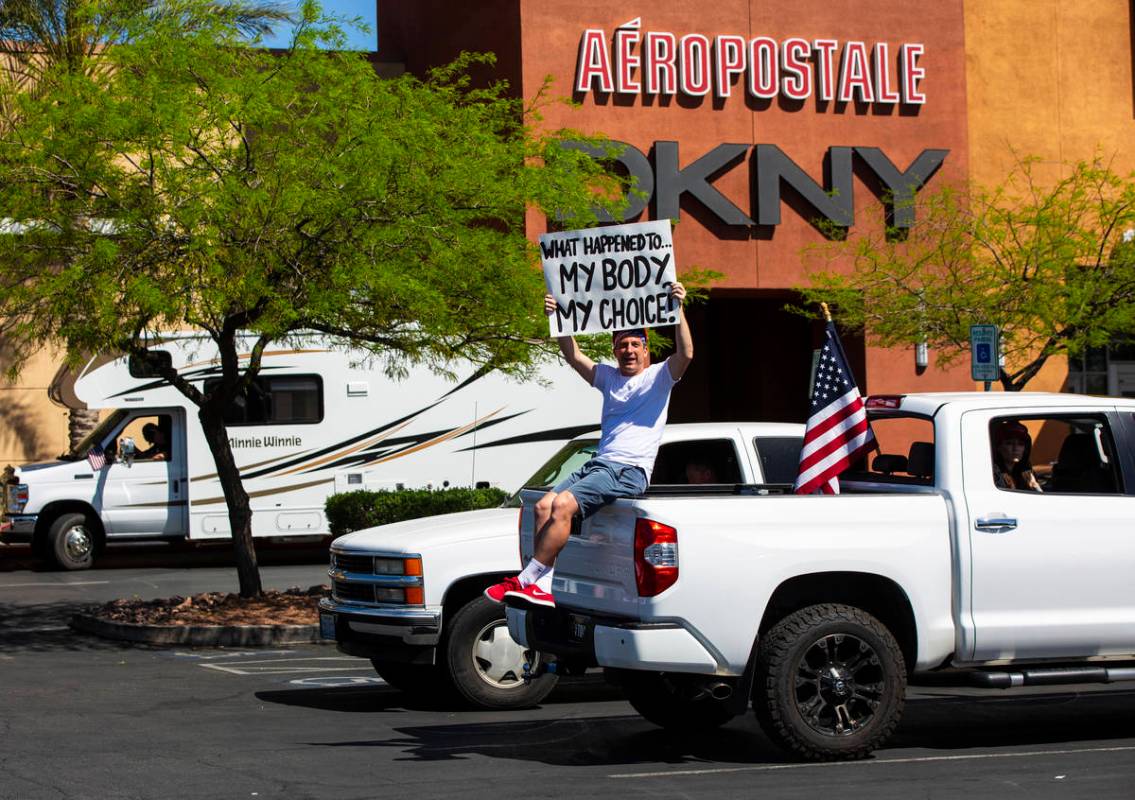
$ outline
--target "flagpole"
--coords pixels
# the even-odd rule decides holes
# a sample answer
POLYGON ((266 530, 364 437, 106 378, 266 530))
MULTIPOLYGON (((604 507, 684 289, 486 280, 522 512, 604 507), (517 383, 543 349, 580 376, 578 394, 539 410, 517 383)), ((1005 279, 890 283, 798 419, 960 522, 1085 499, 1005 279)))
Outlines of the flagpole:
POLYGON ((823 315, 826 322, 832 322, 832 318, 830 313, 829 308, 826 302, 821 302, 820 304, 823 315))

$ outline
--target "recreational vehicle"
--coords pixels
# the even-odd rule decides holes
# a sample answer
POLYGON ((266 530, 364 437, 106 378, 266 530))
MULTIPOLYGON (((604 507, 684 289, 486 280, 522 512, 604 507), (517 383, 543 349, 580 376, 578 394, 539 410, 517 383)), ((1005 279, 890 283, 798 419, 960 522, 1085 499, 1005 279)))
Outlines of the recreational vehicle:
MULTIPOLYGON (((317 339, 305 343, 265 351, 259 375, 249 391, 225 413, 230 444, 253 510, 252 526, 255 537, 323 536, 329 533, 323 505, 329 494, 351 490, 490 485, 515 490, 531 470, 573 436, 596 425, 600 398, 566 366, 549 367, 523 382, 465 364, 453 364, 456 381, 419 368, 400 381, 387 376, 381 363, 366 360, 363 353, 335 348, 317 339)), ((89 568, 103 543, 126 539, 213 540, 230 537, 228 514, 220 482, 193 404, 154 369, 155 358, 176 366, 180 375, 206 391, 220 376, 219 359, 210 338, 189 334, 170 337, 152 349, 147 359, 96 357, 77 372, 72 399, 107 413, 101 423, 79 446, 56 461, 7 469, 4 484, 4 541, 31 541, 39 553, 67 569, 89 568)))

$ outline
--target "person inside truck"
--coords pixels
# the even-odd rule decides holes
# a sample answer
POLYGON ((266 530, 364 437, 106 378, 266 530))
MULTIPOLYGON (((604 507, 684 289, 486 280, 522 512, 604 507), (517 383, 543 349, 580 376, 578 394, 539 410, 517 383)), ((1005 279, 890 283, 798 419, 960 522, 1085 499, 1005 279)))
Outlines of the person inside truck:
POLYGON ((686 479, 688 484, 713 484, 718 483, 718 479, 716 471, 712 465, 702 461, 691 461, 686 464, 685 471, 686 479))
POLYGON ((1041 487, 1033 471, 1031 460, 1032 440, 1027 428, 1020 422, 1013 420, 1007 420, 996 425, 992 431, 994 479, 995 485, 999 488, 1042 492, 1041 487))
MULTIPOLYGON (((573 336, 559 337, 559 346, 566 361, 581 377, 603 394, 600 443, 596 455, 536 502, 534 556, 519 574, 487 588, 484 593, 488 600, 551 607, 556 605, 551 591, 555 560, 569 538, 573 519, 577 513, 584 519, 618 498, 640 495, 646 490, 662 436, 672 387, 680 380, 693 358, 693 344, 682 305, 686 292, 680 282, 669 283, 669 294, 678 301, 679 315, 675 333, 675 353, 660 364, 651 365, 647 332, 641 328, 613 332, 611 345, 617 366, 598 364, 582 353, 573 336)), ((545 296, 545 314, 552 315, 557 305, 551 295, 545 296)))
POLYGON ((142 435, 149 446, 135 455, 135 459, 142 460, 165 461, 169 459, 169 437, 165 430, 156 423, 146 423, 142 429, 142 435))

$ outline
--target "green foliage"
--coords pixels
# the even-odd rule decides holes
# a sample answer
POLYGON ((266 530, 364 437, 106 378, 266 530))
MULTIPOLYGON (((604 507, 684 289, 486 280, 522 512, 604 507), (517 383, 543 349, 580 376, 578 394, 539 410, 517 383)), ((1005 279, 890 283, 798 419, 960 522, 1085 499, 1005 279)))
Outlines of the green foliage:
POLYGON ((589 156, 560 145, 570 139, 613 153, 610 143, 571 131, 547 131, 536 127, 542 97, 529 107, 503 83, 475 84, 468 72, 492 66, 493 56, 468 54, 425 77, 380 78, 364 55, 341 51, 343 31, 312 2, 303 2, 292 48, 275 54, 249 45, 250 8, 238 0, 58 0, 66 8, 81 8, 76 34, 89 37, 102 12, 114 11, 112 46, 68 50, 81 64, 55 57, 38 62, 33 91, 19 81, 0 81, 0 330, 10 375, 48 342, 63 344, 73 364, 94 353, 142 353, 159 332, 191 328, 207 332, 218 348, 221 375, 208 393, 167 366, 156 370, 196 405, 227 499, 243 596, 259 594, 248 503, 224 430, 223 411, 256 376, 266 346, 310 331, 372 352, 392 376, 418 364, 447 375, 460 359, 523 375, 542 356, 554 355, 542 309, 543 284, 536 247, 526 238, 525 215, 535 209, 577 228, 596 223, 595 205, 616 212, 628 187, 589 156))
POLYGON ((467 488, 448 488, 439 490, 421 489, 408 490, 356 491, 333 495, 326 501, 326 512, 332 536, 338 536, 354 531, 410 519, 500 506, 509 497, 504 491, 494 488, 471 489, 467 488))
POLYGON ((521 373, 540 354, 531 344, 544 339, 540 280, 534 248, 524 235, 525 209, 559 212, 577 226, 594 223, 595 186, 612 185, 589 156, 559 147, 562 138, 587 138, 571 132, 543 133, 503 82, 478 87, 466 76, 469 68, 492 63, 492 56, 467 54, 426 78, 381 79, 361 55, 318 49, 341 34, 307 4, 294 48, 278 56, 249 47, 235 18, 196 0, 177 0, 181 14, 137 17, 105 59, 112 68, 95 74, 57 70, 45 77, 41 93, 16 95, 0 148, 0 182, 6 189, 4 217, 34 224, 23 236, 0 236, 0 315, 18 361, 49 339, 64 339, 73 352, 138 349, 151 331, 190 326, 208 331, 219 343, 237 327, 270 341, 310 329, 372 348, 394 373, 418 362, 443 371, 458 357, 521 373))
POLYGON ((873 341, 886 347, 926 341, 944 366, 969 353, 969 325, 987 323, 1001 326, 1006 364, 1001 380, 1005 390, 1021 390, 1053 354, 1076 355, 1135 329, 1135 244, 1124 241, 1125 232, 1135 228, 1135 178, 1118 175, 1099 159, 1062 168, 1063 178, 1042 181, 1039 161, 1024 159, 1001 186, 963 191, 948 187, 920 200, 916 222, 907 235, 893 229, 877 236, 854 236, 813 249, 807 254, 826 268, 810 273, 811 286, 800 289, 807 303, 828 302, 840 326, 865 330, 873 341), (851 272, 829 269, 851 261, 851 272))

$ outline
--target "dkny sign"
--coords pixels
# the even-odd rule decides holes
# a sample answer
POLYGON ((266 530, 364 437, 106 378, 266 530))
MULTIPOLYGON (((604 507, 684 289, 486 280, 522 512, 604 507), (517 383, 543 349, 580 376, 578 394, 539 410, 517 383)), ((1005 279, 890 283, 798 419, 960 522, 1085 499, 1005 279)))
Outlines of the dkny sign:
MULTIPOLYGON (((628 205, 619 220, 600 212, 602 222, 631 221, 652 205, 652 219, 680 219, 680 202, 685 194, 696 199, 725 225, 743 227, 780 225, 782 188, 789 186, 813 210, 808 219, 822 218, 834 226, 851 227, 854 223, 854 191, 853 170, 856 163, 875 177, 892 215, 891 226, 908 229, 914 222, 914 197, 942 165, 949 149, 925 149, 905 168, 897 165, 878 147, 829 147, 826 154, 825 183, 819 183, 774 144, 721 143, 681 168, 677 141, 655 141, 651 157, 629 143, 616 142, 624 148, 616 160, 634 177, 641 196, 630 196, 628 205), (743 209, 713 186, 713 180, 747 161, 749 166, 752 208, 743 209)), ((597 157, 603 154, 579 142, 564 144, 597 157)))

